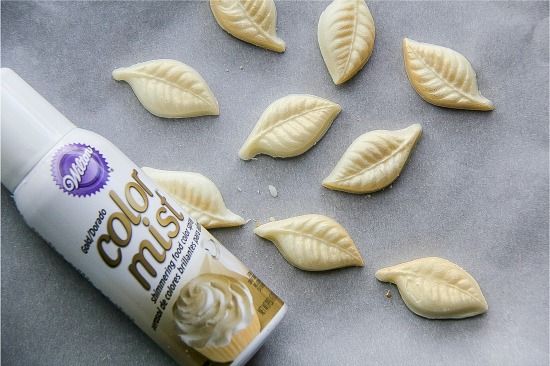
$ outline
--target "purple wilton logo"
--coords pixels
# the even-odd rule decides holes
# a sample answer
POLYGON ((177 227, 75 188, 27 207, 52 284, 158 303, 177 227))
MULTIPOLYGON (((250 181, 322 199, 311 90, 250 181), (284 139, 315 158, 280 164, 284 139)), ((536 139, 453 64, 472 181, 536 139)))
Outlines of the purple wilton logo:
POLYGON ((109 167, 107 161, 100 152, 93 147, 85 144, 74 143, 65 145, 57 150, 52 159, 51 166, 51 172, 55 182, 62 190, 70 195, 79 197, 92 195, 101 190, 105 185, 109 178, 109 167))

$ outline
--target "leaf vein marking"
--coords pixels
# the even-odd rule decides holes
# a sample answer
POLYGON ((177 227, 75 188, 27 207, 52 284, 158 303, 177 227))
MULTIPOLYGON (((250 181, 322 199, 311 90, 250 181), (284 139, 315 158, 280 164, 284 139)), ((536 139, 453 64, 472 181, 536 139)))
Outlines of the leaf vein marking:
POLYGON ((202 96, 193 92, 192 91, 181 86, 176 83, 167 80, 157 76, 146 73, 147 72, 133 70, 129 70, 129 74, 134 74, 141 77, 156 80, 160 82, 168 85, 185 93, 190 94, 206 103, 208 105, 212 105, 211 101, 210 101, 206 99, 202 96))

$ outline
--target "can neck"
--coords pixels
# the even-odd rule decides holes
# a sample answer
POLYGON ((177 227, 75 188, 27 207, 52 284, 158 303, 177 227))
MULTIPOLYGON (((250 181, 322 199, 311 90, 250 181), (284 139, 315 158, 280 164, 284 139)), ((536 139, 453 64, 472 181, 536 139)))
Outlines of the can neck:
POLYGON ((76 127, 54 107, 11 69, 2 68, 0 72, 1 94, 1 182, 12 193, 22 180, 43 157, 68 133, 76 127))

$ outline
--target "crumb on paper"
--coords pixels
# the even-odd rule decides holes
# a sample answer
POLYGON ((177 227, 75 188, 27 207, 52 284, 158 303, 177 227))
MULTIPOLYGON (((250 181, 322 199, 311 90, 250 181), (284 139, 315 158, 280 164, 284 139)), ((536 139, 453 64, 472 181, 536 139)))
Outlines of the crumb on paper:
POLYGON ((226 68, 225 71, 226 73, 229 72, 229 69, 226 68))
POLYGON ((251 220, 252 219, 248 219, 247 221, 246 219, 245 225, 249 223, 251 220))
POLYGON ((239 187, 237 187, 237 191, 240 192, 242 192, 242 189, 239 187))
POLYGON ((274 185, 269 185, 268 188, 270 193, 273 198, 274 196, 274 198, 278 196, 278 192, 276 188, 276 187, 272 186, 274 185))
POLYGON ((390 289, 387 289, 385 292, 384 296, 389 299, 393 298, 392 297, 392 294, 390 289))
POLYGON ((272 216, 272 217, 269 218, 269 221, 272 222, 276 221, 276 218, 272 216))
POLYGON ((369 198, 373 197, 369 194, 366 196, 369 198))
POLYGON ((239 70, 243 70, 244 68, 242 64, 239 68, 241 69, 239 70))
POLYGON ((389 188, 392 189, 393 186, 391 184, 389 188))
POLYGON ((257 193, 260 194, 260 190, 258 188, 257 193))

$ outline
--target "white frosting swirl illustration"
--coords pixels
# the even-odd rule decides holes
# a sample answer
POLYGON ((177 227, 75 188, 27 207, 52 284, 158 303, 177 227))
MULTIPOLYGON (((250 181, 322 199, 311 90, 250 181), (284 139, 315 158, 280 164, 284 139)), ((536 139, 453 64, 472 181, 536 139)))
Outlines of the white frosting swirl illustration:
POLYGON ((252 295, 246 285, 237 279, 218 274, 202 274, 192 280, 182 288, 173 309, 177 332, 182 341, 193 348, 212 347, 222 347, 229 344, 234 334, 248 327, 252 320, 254 312, 252 295))

